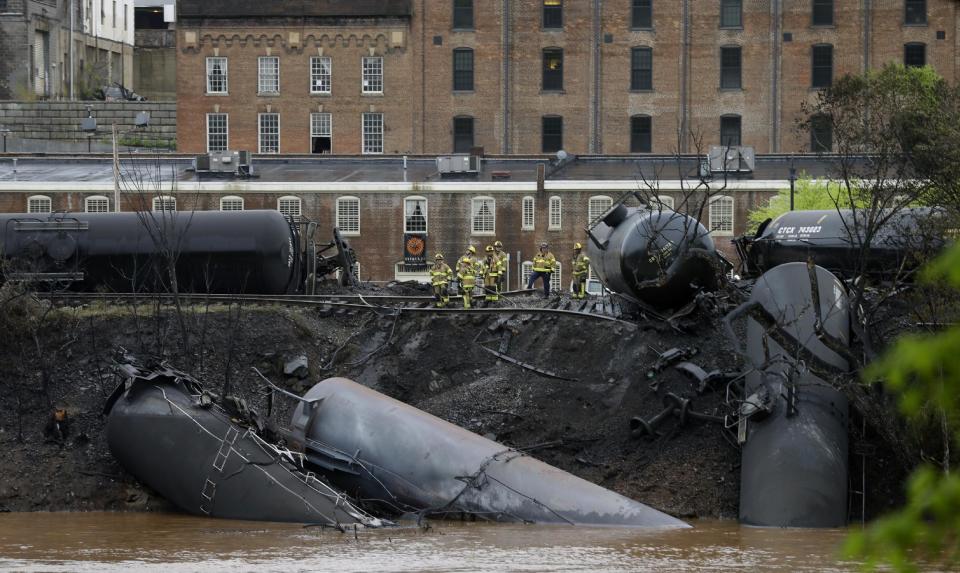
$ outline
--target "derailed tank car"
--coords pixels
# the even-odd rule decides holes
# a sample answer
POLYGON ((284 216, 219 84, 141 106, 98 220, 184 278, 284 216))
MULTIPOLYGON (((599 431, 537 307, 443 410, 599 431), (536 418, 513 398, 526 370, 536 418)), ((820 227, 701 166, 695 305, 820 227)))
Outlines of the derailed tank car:
MULTIPOLYGON (((312 236, 315 226, 311 226, 307 237, 302 237, 300 225, 287 219, 275 210, 232 212, 211 211, 35 214, 0 214, 0 251, 5 261, 4 280, 20 280, 51 284, 77 291, 169 292, 174 274, 179 292, 220 293, 284 294, 309 290, 320 268, 331 265, 331 261, 320 257, 312 236)), ((352 252, 337 236, 338 256, 336 263, 352 262, 352 252)))
POLYGON ((728 265, 717 252, 713 240, 705 227, 693 218, 668 209, 648 206, 630 207, 618 203, 588 230, 589 238, 587 249, 592 268, 604 285, 613 292, 656 308, 676 308, 690 302, 699 290, 713 290, 719 287, 728 265))
POLYGON ((784 263, 813 261, 814 263, 849 279, 859 269, 871 274, 882 275, 916 267, 930 254, 943 248, 947 222, 939 211, 929 208, 906 208, 888 216, 880 215, 887 220, 877 228, 866 254, 866 259, 861 260, 862 248, 866 234, 865 213, 857 213, 851 210, 827 210, 791 211, 763 223, 753 237, 739 237, 735 242, 746 274, 758 274, 784 263))

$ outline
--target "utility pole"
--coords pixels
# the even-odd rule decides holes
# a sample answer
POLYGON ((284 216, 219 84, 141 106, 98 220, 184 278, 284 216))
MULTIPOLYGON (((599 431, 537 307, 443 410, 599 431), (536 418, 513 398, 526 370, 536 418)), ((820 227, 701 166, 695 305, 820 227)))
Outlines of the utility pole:
POLYGON ((792 158, 791 163, 789 170, 790 194, 790 211, 794 211, 794 205, 795 183, 797 179, 796 172, 792 158))
POLYGON ((69 79, 70 82, 69 97, 72 102, 75 98, 75 86, 74 56, 75 42, 74 38, 75 24, 75 17, 76 13, 75 8, 75 4, 76 0, 71 0, 69 5, 70 15, 70 29, 69 40, 70 44, 69 55, 69 64, 70 68, 69 79))
POLYGON ((112 145, 114 194, 115 212, 120 212, 120 197, 119 174, 119 161, 117 147, 117 133, 116 124, 112 124, 112 145))

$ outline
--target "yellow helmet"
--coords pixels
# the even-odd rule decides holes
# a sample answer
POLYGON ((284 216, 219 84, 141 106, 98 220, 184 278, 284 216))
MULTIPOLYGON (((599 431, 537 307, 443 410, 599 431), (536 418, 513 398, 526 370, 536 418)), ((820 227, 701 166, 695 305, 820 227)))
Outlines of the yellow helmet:
POLYGON ((490 253, 494 252, 494 250, 493 246, 489 245, 485 247, 485 252, 490 253))
POLYGON ((501 248, 503 247, 502 241, 496 240, 494 244, 494 247, 501 248))
POLYGON ((443 254, 441 253, 437 253, 435 256, 435 260, 443 260, 444 258, 443 254))
POLYGON ((582 244, 578 242, 574 244, 574 249, 577 250, 581 250, 582 248, 582 244))
POLYGON ((476 254, 476 248, 472 245, 468 247, 468 252, 470 252, 472 254, 476 254))

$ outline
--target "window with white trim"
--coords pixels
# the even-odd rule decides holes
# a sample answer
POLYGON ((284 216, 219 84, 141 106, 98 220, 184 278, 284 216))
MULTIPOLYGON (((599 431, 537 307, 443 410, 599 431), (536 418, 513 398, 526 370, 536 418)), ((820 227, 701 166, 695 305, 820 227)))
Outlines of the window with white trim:
POLYGON ((159 196, 152 199, 152 211, 156 212, 171 211, 177 211, 177 201, 175 197, 169 196, 159 196))
POLYGON ((279 79, 279 57, 273 56, 258 57, 258 94, 278 94, 280 86, 279 79))
POLYGON ((535 230, 535 198, 531 196, 527 196, 522 198, 522 211, 521 230, 535 230))
POLYGON ((605 213, 612 205, 612 197, 601 195, 590 197, 588 204, 588 218, 589 222, 592 222, 605 213))
POLYGON ((311 152, 321 154, 328 153, 332 153, 332 113, 311 113, 311 152))
POLYGON ((362 154, 382 154, 384 147, 383 135, 384 131, 384 122, 382 113, 362 113, 362 154))
POLYGON ((717 196, 711 198, 709 202, 709 229, 712 234, 721 236, 733 234, 734 224, 734 201, 732 197, 726 196, 717 196))
POLYGON ((274 154, 279 153, 279 136, 280 130, 278 113, 262 113, 258 114, 259 136, 259 153, 264 154, 274 154))
POLYGON ((224 113, 210 113, 206 115, 207 121, 207 152, 216 152, 227 151, 229 147, 229 134, 228 115, 224 113))
POLYGON ((404 233, 427 233, 428 229, 428 220, 427 199, 423 197, 408 197, 404 199, 404 233))
POLYGON ((341 234, 348 236, 355 236, 360 234, 360 198, 347 196, 348 197, 339 197, 336 202, 336 219, 335 223, 341 234))
POLYGON ((52 201, 50 197, 37 195, 38 196, 29 196, 27 203, 27 213, 50 213, 52 210, 52 201))
POLYGON ((673 197, 664 195, 665 196, 657 196, 651 197, 650 203, 653 209, 657 209, 661 207, 672 210, 676 209, 675 208, 675 202, 673 197))
POLYGON ((286 217, 296 219, 301 216, 301 207, 302 203, 300 198, 295 196, 283 196, 278 199, 277 210, 286 217))
POLYGON ((526 287, 533 272, 533 265, 532 261, 523 261, 521 267, 521 288, 526 288, 526 287))
POLYGON ((551 282, 551 292, 561 292, 563 288, 562 275, 562 262, 557 261, 553 272, 551 275, 550 284, 551 282))
POLYGON ((477 197, 472 199, 471 219, 472 221, 472 234, 477 235, 495 235, 495 200, 491 197, 477 197))
POLYGON ((548 230, 560 230, 562 221, 562 199, 558 196, 553 196, 549 198, 548 221, 548 230))
POLYGON ((220 211, 244 211, 244 198, 237 196, 227 196, 220 199, 220 211))
POLYGON ((85 212, 90 213, 105 213, 110 211, 109 199, 105 196, 91 196, 84 199, 84 204, 85 212))
POLYGON ((208 57, 206 60, 206 77, 207 75, 206 90, 207 94, 228 94, 228 62, 226 57, 208 57))
POLYGON ((362 57, 362 93, 367 94, 383 94, 383 57, 362 57))
POLYGON ((332 59, 327 56, 322 57, 311 57, 310 62, 311 75, 310 86, 310 94, 330 94, 332 83, 332 59))

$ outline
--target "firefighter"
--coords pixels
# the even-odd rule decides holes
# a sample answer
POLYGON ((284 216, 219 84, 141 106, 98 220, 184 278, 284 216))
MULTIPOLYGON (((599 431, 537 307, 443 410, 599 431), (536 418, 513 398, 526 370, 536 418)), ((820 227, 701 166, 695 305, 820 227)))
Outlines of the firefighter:
POLYGON ((573 272, 573 298, 578 299, 584 299, 586 296, 586 283, 589 272, 589 259, 586 255, 582 253, 582 244, 578 242, 574 246, 574 255, 571 267, 573 272))
POLYGON ((501 264, 493 246, 489 245, 485 248, 486 256, 483 262, 483 271, 485 298, 486 302, 495 302, 499 300, 498 284, 501 264))
POLYGON ((508 260, 507 255, 503 250, 503 245, 501 241, 496 240, 493 245, 495 253, 498 259, 498 263, 497 290, 498 294, 503 292, 505 289, 505 280, 508 260))
POLYGON ((533 262, 533 270, 528 282, 527 289, 533 289, 536 279, 542 279, 545 297, 550 297, 550 282, 552 274, 556 267, 556 259, 554 255, 548 251, 548 246, 545 242, 540 244, 539 251, 534 257, 533 262))
POLYGON ((470 308, 474 288, 476 284, 475 280, 476 276, 478 263, 475 258, 476 248, 471 245, 457 263, 457 274, 460 284, 460 289, 463 302, 464 308, 470 308))
POLYGON ((441 308, 445 307, 449 301, 449 296, 448 285, 452 278, 452 269, 444 261, 444 256, 440 253, 435 254, 435 263, 430 270, 431 279, 436 307, 441 308))

